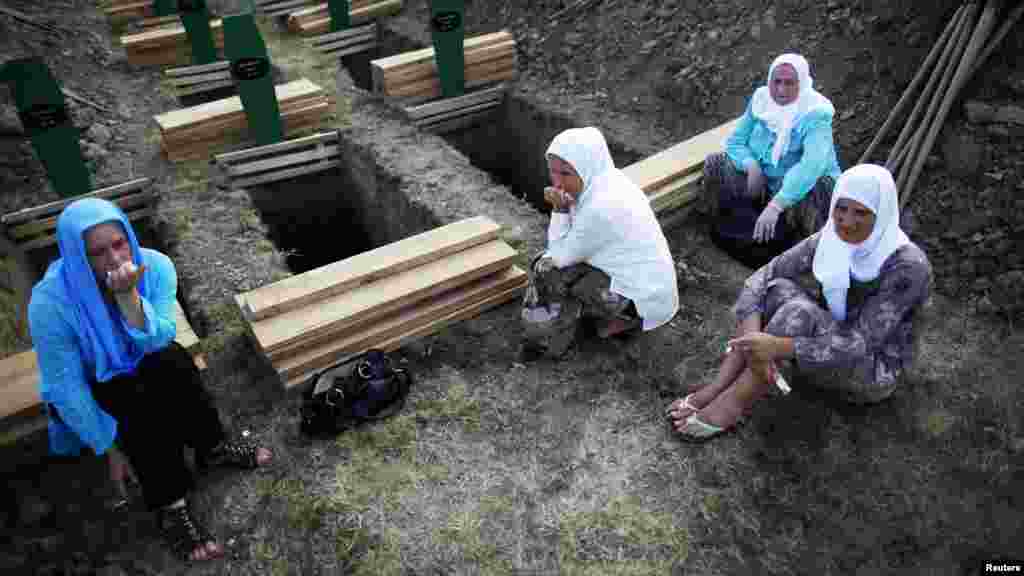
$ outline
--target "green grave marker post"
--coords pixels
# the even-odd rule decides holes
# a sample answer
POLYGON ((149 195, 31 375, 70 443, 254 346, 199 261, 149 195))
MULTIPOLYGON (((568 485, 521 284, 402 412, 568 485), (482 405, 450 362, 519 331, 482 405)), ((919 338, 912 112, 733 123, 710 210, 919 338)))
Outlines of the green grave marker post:
POLYGON ((330 32, 337 32, 349 28, 351 24, 350 17, 350 4, 349 0, 328 0, 327 2, 330 19, 330 32))
POLYGON ((443 98, 448 98, 462 95, 465 89, 464 68, 464 0, 431 0, 431 18, 430 22, 435 55, 435 61, 438 71, 443 98))
POLYGON ((153 9, 154 16, 160 17, 165 16, 169 16, 177 13, 178 11, 177 0, 154 0, 153 9))
POLYGON ((225 38, 225 56, 231 61, 230 70, 238 85, 239 96, 247 117, 249 132, 259 146, 283 141, 283 130, 267 51, 252 13, 223 17, 223 30, 225 38))
POLYGON ((72 123, 68 115, 63 93, 45 63, 40 58, 24 58, 9 61, 0 68, 0 80, 10 82, 18 113, 25 132, 29 138, 38 157, 44 166, 54 190, 64 198, 87 193, 92 190, 91 177, 83 158, 79 144, 80 131, 72 123))
POLYGON ((193 65, 198 65, 212 63, 217 60, 217 53, 210 24, 209 13, 205 0, 177 0, 177 8, 191 45, 192 61, 193 65))

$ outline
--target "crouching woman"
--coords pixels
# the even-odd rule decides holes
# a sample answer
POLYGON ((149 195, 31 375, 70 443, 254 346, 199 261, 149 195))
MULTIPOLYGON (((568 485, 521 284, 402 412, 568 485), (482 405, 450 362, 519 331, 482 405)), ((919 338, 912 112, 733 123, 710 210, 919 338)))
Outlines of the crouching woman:
POLYGON ((899 225, 897 191, 891 174, 884 167, 862 164, 840 175, 831 204, 830 217, 823 229, 777 257, 748 278, 734 308, 739 326, 715 381, 670 404, 668 414, 683 439, 704 440, 731 428, 775 382, 778 366, 790 362, 795 381, 836 390, 853 402, 864 403, 878 402, 893 394, 912 358, 916 321, 929 295, 932 269, 924 252, 907 237, 899 225), (807 292, 797 281, 810 273, 818 288, 807 292))
POLYGON ((172 547, 186 559, 205 560, 221 555, 224 549, 197 523, 184 500, 193 480, 184 460, 183 446, 192 446, 201 465, 227 464, 250 469, 269 463, 270 451, 245 443, 227 440, 217 413, 190 355, 175 341, 175 303, 177 283, 175 267, 166 254, 140 247, 127 217, 114 203, 93 197, 70 203, 60 214, 57 224, 59 255, 33 289, 29 310, 31 334, 39 365, 41 398, 48 405, 50 450, 62 454, 77 454, 84 444, 98 455, 108 455, 112 478, 119 483, 129 472, 139 480, 146 505, 157 514, 160 528, 172 547))
POLYGON ((545 189, 545 198, 552 206, 546 250, 533 259, 530 269, 530 281, 523 304, 524 348, 530 356, 540 353, 553 357, 561 356, 574 341, 581 319, 588 317, 596 321, 598 336, 603 338, 643 330, 652 330, 668 322, 679 309, 675 267, 667 243, 647 197, 622 171, 615 167, 603 135, 595 127, 568 129, 557 135, 549 145, 547 157, 551 186, 545 189))

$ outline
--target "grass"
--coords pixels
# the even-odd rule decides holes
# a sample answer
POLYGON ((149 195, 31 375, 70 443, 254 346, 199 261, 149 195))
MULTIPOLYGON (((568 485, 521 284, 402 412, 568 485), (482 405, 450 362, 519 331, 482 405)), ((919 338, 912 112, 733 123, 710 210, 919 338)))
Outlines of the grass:
POLYGON ((561 517, 559 533, 559 554, 562 573, 567 575, 612 574, 618 575, 669 574, 676 563, 682 563, 687 556, 688 542, 685 528, 676 525, 673 516, 644 510, 637 498, 617 497, 611 501, 605 509, 591 512, 569 512, 561 517))

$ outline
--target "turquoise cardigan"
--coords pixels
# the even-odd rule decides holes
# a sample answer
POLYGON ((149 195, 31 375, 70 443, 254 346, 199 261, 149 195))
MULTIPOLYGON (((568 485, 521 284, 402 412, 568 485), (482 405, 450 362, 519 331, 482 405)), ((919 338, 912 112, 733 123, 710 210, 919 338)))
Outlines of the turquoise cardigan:
POLYGON ((783 207, 788 207, 800 202, 813 187, 819 178, 827 175, 837 180, 841 172, 834 145, 832 128, 833 114, 829 111, 819 109, 811 111, 799 120, 793 128, 789 143, 777 166, 772 164, 771 156, 776 136, 764 123, 752 116, 750 102, 731 136, 726 141, 725 151, 739 172, 745 172, 744 163, 751 158, 758 162, 766 178, 768 190, 783 207))

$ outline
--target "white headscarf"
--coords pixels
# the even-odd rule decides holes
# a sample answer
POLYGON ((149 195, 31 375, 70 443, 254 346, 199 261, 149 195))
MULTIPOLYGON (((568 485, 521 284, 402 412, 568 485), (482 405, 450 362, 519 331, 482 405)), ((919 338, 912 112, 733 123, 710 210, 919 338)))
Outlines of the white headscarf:
POLYGON ((602 175, 611 170, 619 172, 616 168, 603 135, 597 128, 591 127, 567 129, 560 133, 553 139, 546 152, 547 155, 554 155, 571 164, 583 181, 583 188, 580 194, 581 199, 591 190, 597 177, 602 175))
POLYGON ((822 230, 813 261, 813 274, 821 284, 829 309, 836 320, 843 321, 846 317, 846 298, 851 275, 860 282, 867 282, 876 279, 885 261, 894 251, 911 242, 899 225, 899 210, 896 186, 890 171, 881 166, 870 164, 860 164, 845 171, 837 180, 832 197, 828 221, 822 230), (839 238, 836 232, 833 214, 837 201, 842 198, 852 199, 870 209, 875 215, 875 224, 870 236, 859 245, 851 245, 839 238))
POLYGON ((776 134, 776 139, 772 152, 772 163, 777 165, 788 146, 792 129, 801 118, 812 110, 825 109, 834 114, 834 108, 831 102, 813 88, 813 80, 809 72, 809 65, 806 59, 796 54, 788 53, 778 56, 771 64, 768 75, 768 84, 757 89, 752 97, 751 110, 754 117, 764 122, 771 131, 776 134), (772 98, 770 86, 775 69, 782 64, 791 64, 797 72, 799 81, 799 93, 797 98, 788 105, 781 106, 772 98))

